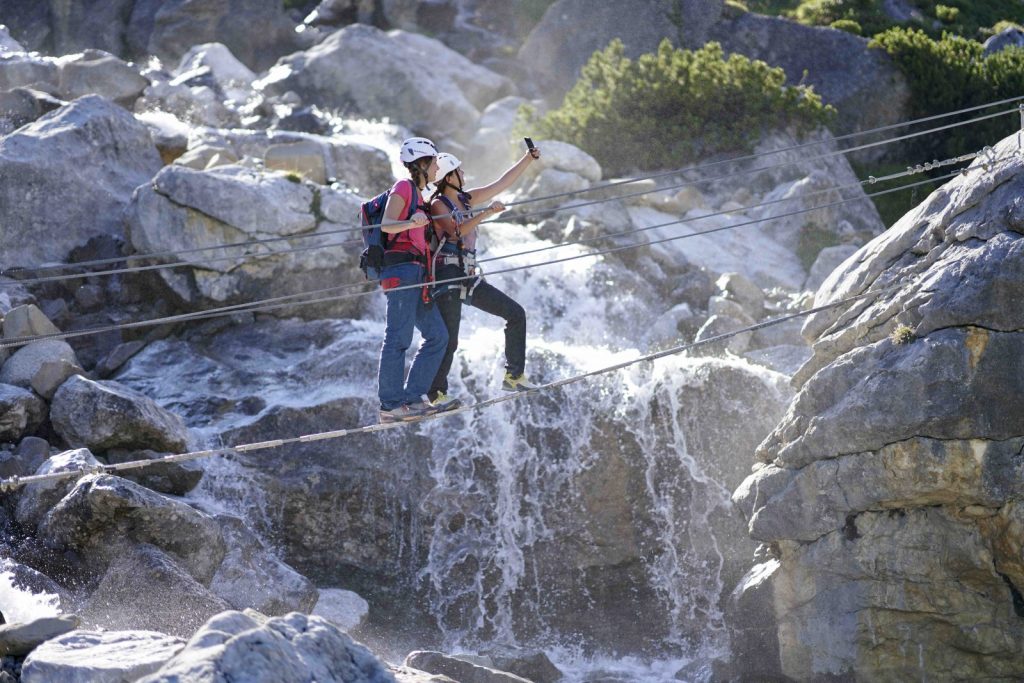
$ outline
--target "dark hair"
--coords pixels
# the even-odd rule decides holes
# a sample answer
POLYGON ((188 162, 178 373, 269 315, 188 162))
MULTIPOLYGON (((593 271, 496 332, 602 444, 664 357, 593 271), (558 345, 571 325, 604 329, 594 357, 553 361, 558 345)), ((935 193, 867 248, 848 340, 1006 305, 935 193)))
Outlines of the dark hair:
POLYGON ((419 187, 421 186, 420 180, 422 179, 422 186, 424 187, 430 183, 430 179, 427 176, 427 171, 429 168, 431 161, 434 157, 421 157, 404 164, 409 172, 414 183, 419 187), (426 166, 422 163, 426 160, 426 166))
POLYGON ((431 197, 431 200, 435 199, 441 195, 447 187, 454 187, 457 191, 461 200, 465 203, 469 203, 471 199, 471 194, 464 192, 462 186, 453 184, 448 181, 448 176, 457 171, 457 169, 453 169, 443 178, 436 183, 436 188, 431 197))

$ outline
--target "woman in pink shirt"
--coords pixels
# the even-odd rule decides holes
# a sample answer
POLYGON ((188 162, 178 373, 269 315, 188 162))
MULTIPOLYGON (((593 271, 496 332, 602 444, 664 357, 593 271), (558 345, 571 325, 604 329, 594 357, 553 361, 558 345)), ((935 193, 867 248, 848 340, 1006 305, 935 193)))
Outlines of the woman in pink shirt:
POLYGON ((424 397, 444 355, 447 339, 446 328, 437 308, 430 301, 425 285, 429 252, 426 232, 430 225, 421 193, 437 170, 437 149, 429 139, 412 137, 401 144, 400 159, 409 171, 410 178, 397 181, 391 189, 380 228, 387 235, 381 281, 387 300, 386 327, 380 357, 378 384, 381 422, 405 421, 457 407, 455 402, 450 401, 433 404, 424 401, 424 397), (420 331, 422 340, 407 377, 405 371, 406 352, 411 344, 414 327, 420 331))

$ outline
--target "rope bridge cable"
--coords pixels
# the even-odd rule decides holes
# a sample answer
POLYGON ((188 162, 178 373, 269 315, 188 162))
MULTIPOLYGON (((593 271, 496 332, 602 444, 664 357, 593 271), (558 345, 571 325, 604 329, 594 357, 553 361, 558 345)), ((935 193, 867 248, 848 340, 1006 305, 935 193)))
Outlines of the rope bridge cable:
MULTIPOLYGON (((513 215, 499 222, 506 222, 613 201, 743 176, 867 149, 1019 112, 1022 108, 1015 108, 950 124, 794 161, 781 162, 771 165, 639 192, 612 196, 578 204, 513 215)), ((352 226, 312 233, 275 237, 172 251, 155 252, 79 262, 72 264, 55 264, 4 270, 3 274, 28 271, 32 272, 75 269, 148 259, 172 257, 224 249, 245 248, 285 241, 354 233, 368 226, 352 226)), ((829 141, 816 141, 780 149, 693 166, 687 168, 632 178, 573 191, 526 199, 506 206, 519 206, 597 191, 656 178, 746 161, 823 144, 829 141)), ((193 264, 183 261, 173 263, 149 265, 8 281, 0 281, 0 286, 26 285, 176 267, 193 264)), ((1023 96, 1001 101, 845 135, 832 140, 847 139, 1008 103, 1024 98, 1023 96)), ((284 254, 338 245, 343 243, 280 250, 274 253, 284 254)), ((409 225, 412 221, 397 221, 391 225, 409 225)), ((240 254, 233 258, 263 255, 240 254)), ((230 260, 228 256, 210 260, 230 260)), ((483 224, 500 221, 491 219, 483 224)))
MULTIPOLYGON (((717 211, 690 218, 677 219, 641 228, 577 239, 537 248, 479 259, 478 264, 538 253, 565 247, 584 244, 648 231, 683 223, 692 223, 734 213, 743 213, 790 201, 859 188, 864 186, 919 174, 931 170, 972 160, 987 153, 983 151, 970 153, 951 158, 910 167, 906 170, 879 177, 871 176, 867 179, 847 185, 827 188, 792 197, 787 197, 738 208, 717 211)), ((919 183, 909 184, 880 193, 866 194, 870 197, 910 188, 951 177, 963 171, 959 171, 927 180, 919 183)), ((697 232, 693 235, 702 235, 714 231, 697 232)), ((739 227, 748 223, 740 223, 730 227, 739 227)), ((770 217, 760 220, 772 220, 770 217)), ((853 201, 861 198, 856 196, 853 201)))
MULTIPOLYGON (((261 312, 291 307, 335 302, 373 294, 379 291, 375 288, 357 293, 335 295, 304 301, 293 301, 308 294, 301 293, 280 297, 276 300, 266 300, 148 320, 110 325, 82 330, 0 340, 0 348, 12 348, 47 339, 66 339, 123 330, 210 318, 247 312, 261 312), (289 301, 280 302, 281 298, 289 301)), ((503 274, 582 259, 596 257, 657 244, 692 238, 803 214, 852 202, 864 200, 952 177, 962 172, 956 171, 941 176, 853 198, 839 200, 778 215, 715 228, 703 231, 621 246, 493 271, 487 275, 503 274)), ((449 284, 475 279, 475 275, 438 280, 433 284, 449 284)), ((398 286, 391 291, 423 288, 422 284, 398 286)), ((674 223, 685 222, 684 218, 674 223)), ((351 284, 340 287, 351 287, 355 285, 351 284)), ((370 283, 357 283, 363 286, 370 283)))
MULTIPOLYGON (((247 257, 252 258, 267 258, 301 252, 338 247, 343 247, 360 242, 356 240, 336 241, 279 250, 270 250, 256 254, 241 254, 204 258, 200 264, 186 261, 111 269, 84 274, 71 274, 51 276, 16 281, 8 284, 29 285, 87 277, 159 270, 185 266, 200 267, 213 263, 243 260, 247 257)), ((911 169, 916 173, 970 158, 968 154, 945 162, 936 161, 911 167, 906 171, 892 174, 878 178, 872 177, 857 184, 853 184, 807 194, 802 197, 812 196, 827 191, 840 191, 867 184, 894 179, 912 174, 911 169)), ((739 208, 716 212, 689 219, 689 223, 730 213, 754 210, 776 203, 792 201, 800 197, 790 197, 739 208)), ((567 211, 584 206, 646 195, 654 191, 648 190, 585 203, 560 207, 557 211, 567 211)), ((553 246, 520 253, 532 253, 627 233, 619 233, 583 240, 564 242, 553 246)), ((481 263, 494 260, 509 258, 518 254, 481 259, 481 263)), ((688 186, 694 183, 685 184, 658 189, 657 192, 688 186)), ((673 224, 678 221, 636 230, 641 231, 673 224)), ((755 170, 768 170, 793 163, 787 163, 755 170)), ((193 253, 201 249, 190 249, 178 253, 193 253)), ((508 220, 500 219, 482 223, 508 222, 508 220)), ((316 234, 323 237, 335 231, 327 231, 316 234)), ((211 250, 220 247, 209 247, 200 250, 211 250)), ((828 155, 804 160, 811 161, 828 155)), ((520 215, 512 219, 521 219, 526 216, 520 215)), ((273 238, 277 241, 289 238, 273 238)))
MULTIPOLYGON (((353 244, 358 244, 358 240, 339 241, 278 250, 271 250, 257 254, 242 254, 205 258, 201 264, 180 260, 169 263, 160 263, 137 266, 131 266, 81 273, 70 273, 59 275, 51 275, 26 280, 0 281, 0 286, 26 286, 86 278, 97 278, 97 276, 157 270, 186 266, 200 267, 210 263, 241 260, 245 262, 253 258, 264 258, 337 247, 346 247, 353 244)), ((576 204, 572 204, 532 213, 514 214, 510 217, 485 221, 481 225, 499 222, 506 222, 554 212, 563 212, 603 203, 623 200, 642 196, 727 178, 751 174, 806 162, 819 160, 858 150, 893 140, 889 140, 855 147, 842 152, 829 153, 797 161, 781 163, 720 176, 685 182, 668 186, 576 204)), ((296 236, 272 238, 233 245, 222 245, 181 250, 177 252, 166 252, 158 255, 174 255, 191 254, 243 246, 250 247, 291 240, 328 237, 334 234, 347 233, 360 228, 342 228, 311 233, 304 233, 296 236)), ((1017 112, 1019 110, 1011 110, 973 120, 945 126, 934 130, 943 130, 947 128, 1017 112)), ((859 184, 871 183, 905 176, 906 171, 877 178, 872 176, 859 184)), ((912 167, 907 167, 907 171, 918 169, 930 170, 949 163, 936 161, 912 167)), ((120 261, 129 258, 153 258, 155 253, 133 257, 127 257, 120 259, 105 259, 104 262, 120 261)), ((896 138, 897 140, 933 132, 932 129, 896 138)), ((62 264, 58 267, 83 267, 86 262, 72 264, 62 264)), ((764 203, 740 209, 747 211, 760 208, 768 203, 764 203)), ((488 259, 482 259, 480 263, 506 257, 493 257, 488 259)), ((1024 118, 1024 103, 1019 112, 1024 118)), ((585 240, 575 243, 570 242, 561 244, 582 244, 585 240)), ((547 198, 539 198, 531 201, 541 201, 547 198)), ((697 220, 711 215, 691 219, 697 220)), ((652 229, 656 226, 640 229, 652 229)))
POLYGON ((102 474, 147 467, 162 463, 181 462, 209 457, 258 451, 294 444, 300 444, 396 429, 420 422, 447 418, 470 411, 477 411, 502 403, 582 381, 588 378, 617 371, 642 362, 648 362, 727 340, 733 337, 827 310, 873 296, 879 296, 898 289, 904 285, 894 285, 883 289, 866 292, 802 311, 781 316, 702 340, 679 345, 609 366, 596 369, 544 384, 530 390, 506 394, 445 412, 427 416, 413 422, 382 423, 243 444, 220 448, 174 454, 158 458, 97 466, 0 480, 0 492, 16 489, 25 485, 63 480, 92 473, 102 474))

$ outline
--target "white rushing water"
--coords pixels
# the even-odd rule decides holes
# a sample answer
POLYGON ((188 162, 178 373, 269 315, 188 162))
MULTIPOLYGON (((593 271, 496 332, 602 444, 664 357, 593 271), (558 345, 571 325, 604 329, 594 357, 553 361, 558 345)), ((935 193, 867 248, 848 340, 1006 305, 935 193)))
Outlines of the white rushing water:
MULTIPOLYGON (((403 549, 404 558, 425 558, 422 564, 410 567, 448 651, 487 651, 495 647, 543 648, 571 681, 676 681, 681 668, 694 681, 713 659, 728 657, 728 637, 720 604, 733 586, 727 584, 722 520, 730 518, 729 487, 708 466, 710 455, 695 449, 686 417, 695 407, 680 398, 688 391, 706 390, 708 363, 733 364, 755 378, 755 391, 773 387, 779 377, 741 361, 672 356, 480 411, 413 427, 430 437, 429 472, 435 484, 412 517, 409 541, 426 547, 403 549)), ((631 272, 652 265, 643 259, 585 258, 499 275, 498 270, 585 253, 585 247, 570 246, 553 251, 485 263, 491 282, 523 304, 528 316, 527 375, 539 383, 592 371, 634 358, 660 345, 681 343, 671 314, 679 303, 657 292, 671 291, 671 271, 631 272)), ((361 394, 373 405, 375 378, 367 373, 360 386, 332 380, 331 368, 303 373, 303 350, 253 345, 244 352, 246 390, 270 406, 302 409, 361 394)), ((467 306, 464 311, 459 351, 449 377, 453 394, 471 402, 499 395, 504 363, 502 321, 467 306)), ((182 413, 197 396, 222 396, 221 370, 214 359, 180 348, 173 367, 162 374, 145 365, 118 378, 182 413)), ((206 476, 192 497, 242 516, 261 532, 273 526, 279 502, 252 495, 258 483, 241 461, 217 458, 205 462, 206 476)), ((377 349, 383 334, 383 299, 363 320, 335 325, 335 338, 313 351, 322 359, 354 346, 377 349)), ((537 227, 497 222, 483 227, 482 258, 550 245, 535 235, 537 227)), ((245 425, 253 416, 234 413, 199 426, 198 433, 221 446, 216 434, 245 425)), ((389 142, 395 131, 352 125, 346 134, 363 142, 389 142)), ((691 246, 733 264, 749 255, 750 244, 732 260, 707 239, 691 246)), ((658 250, 661 264, 686 258, 686 250, 671 244, 658 250)), ((748 470, 752 453, 735 453, 748 470)), ((651 213, 640 225, 665 217, 651 213)), ((146 352, 159 356, 162 341, 146 352)))
POLYGON ((40 618, 56 616, 61 614, 60 601, 58 595, 43 592, 39 593, 34 593, 26 588, 19 586, 15 576, 6 560, 0 560, 0 611, 8 623, 28 622, 40 618))

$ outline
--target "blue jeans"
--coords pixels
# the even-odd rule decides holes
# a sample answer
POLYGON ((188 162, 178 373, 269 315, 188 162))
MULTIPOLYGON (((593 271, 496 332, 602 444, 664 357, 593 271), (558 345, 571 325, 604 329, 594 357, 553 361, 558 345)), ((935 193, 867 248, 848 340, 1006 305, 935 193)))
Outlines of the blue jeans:
MULTIPOLYGON (((448 340, 446 327, 436 306, 423 304, 420 287, 409 289, 386 292, 387 306, 385 335, 381 351, 378 379, 378 391, 381 409, 388 410, 422 401, 421 395, 426 394, 444 355, 448 340), (419 330, 423 340, 413 360, 407 379, 405 379, 405 357, 412 340, 414 327, 419 330)), ((402 286, 422 283, 424 268, 418 264, 405 263, 384 268, 382 279, 397 278, 402 286)))

